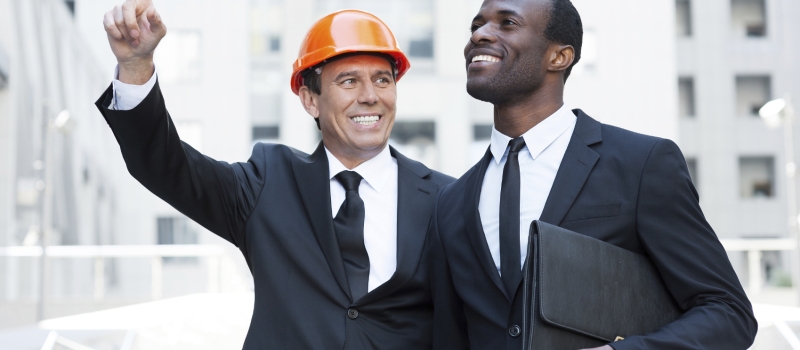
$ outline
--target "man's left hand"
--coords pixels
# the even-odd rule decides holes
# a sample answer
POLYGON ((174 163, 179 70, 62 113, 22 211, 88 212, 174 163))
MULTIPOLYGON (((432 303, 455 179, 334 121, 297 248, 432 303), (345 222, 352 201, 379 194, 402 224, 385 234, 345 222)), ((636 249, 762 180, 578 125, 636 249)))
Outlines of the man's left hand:
POLYGON ((583 350, 615 350, 609 345, 605 345, 605 346, 588 349, 580 349, 583 350))

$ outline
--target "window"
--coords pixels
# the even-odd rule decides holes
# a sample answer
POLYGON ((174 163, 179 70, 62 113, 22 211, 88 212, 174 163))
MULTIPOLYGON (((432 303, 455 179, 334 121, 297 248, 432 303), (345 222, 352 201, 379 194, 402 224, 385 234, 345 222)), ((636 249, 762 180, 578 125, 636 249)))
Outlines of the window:
POLYGON ((474 124, 473 127, 473 140, 478 141, 487 141, 491 139, 491 135, 493 126, 492 124, 474 124))
POLYGON ((771 99, 771 80, 769 76, 737 76, 736 81, 737 115, 744 116, 758 117, 759 109, 767 102, 771 99))
POLYGON ((435 139, 435 123, 431 121, 417 121, 413 122, 395 122, 390 137, 390 142, 392 146, 409 158, 418 160, 429 167, 435 168, 437 164, 437 159, 435 139))
MULTIPOLYGON (((171 244, 198 244, 198 235, 197 231, 189 220, 185 217, 157 217, 157 226, 158 244, 168 245, 171 244)), ((196 263, 197 259, 192 257, 184 258, 166 257, 162 260, 166 263, 196 263)))
POLYGON ((167 83, 199 83, 201 79, 201 62, 202 52, 200 31, 194 30, 170 30, 170 34, 163 38, 155 55, 156 65, 159 67, 158 74, 159 81, 167 83))
POLYGON ((253 142, 276 142, 279 138, 280 134, 280 130, 279 126, 252 126, 252 138, 253 142))
POLYGON ((679 90, 679 115, 682 117, 694 117, 696 112, 695 109, 695 98, 694 79, 691 77, 681 77, 678 82, 679 90))
POLYGON ((8 84, 10 66, 10 62, 2 46, 0 46, 0 90, 4 89, 8 84))
POLYGON ((281 37, 283 30, 285 18, 285 13, 282 1, 278 0, 251 0, 249 9, 250 23, 250 51, 252 58, 257 60, 264 59, 274 59, 278 58, 283 45, 281 37))
POLYGON ((376 15, 390 27, 400 46, 412 61, 412 66, 416 67, 412 72, 419 72, 420 65, 416 63, 415 58, 427 63, 434 55, 434 0, 383 0, 379 1, 369 0, 315 0, 314 7, 319 18, 332 12, 344 9, 360 9, 376 15))
POLYGON ((492 124, 473 124, 473 140, 470 145, 468 157, 469 163, 474 163, 480 160, 485 154, 490 143, 493 126, 492 124))
POLYGON ((689 37, 692 35, 691 12, 691 4, 690 0, 676 0, 676 21, 677 37, 689 37))
POLYGON ((262 93, 259 91, 255 91, 251 96, 250 106, 251 108, 251 118, 254 125, 278 125, 281 119, 282 107, 283 98, 281 94, 277 92, 262 93))
POLYGON ((742 38, 749 37, 764 37, 767 33, 766 9, 765 0, 731 0, 731 13, 734 36, 742 38))
POLYGON ((75 0, 64 0, 64 2, 67 8, 70 12, 70 14, 74 16, 75 14, 75 0))
POLYGON ((742 198, 769 198, 774 196, 774 161, 773 157, 741 157, 739 160, 739 170, 741 193, 742 198))
POLYGON ((686 160, 688 171, 692 181, 696 189, 698 186, 698 177, 697 160, 694 158, 687 158, 686 160))

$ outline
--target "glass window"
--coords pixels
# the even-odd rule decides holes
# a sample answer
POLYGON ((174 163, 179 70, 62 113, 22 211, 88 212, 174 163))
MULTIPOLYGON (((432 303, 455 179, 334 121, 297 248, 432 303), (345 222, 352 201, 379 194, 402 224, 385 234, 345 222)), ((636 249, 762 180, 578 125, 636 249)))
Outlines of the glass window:
POLYGON ((742 38, 747 37, 762 37, 766 36, 767 32, 766 5, 764 0, 731 0, 731 19, 734 36, 742 38))
POLYGON ((771 99, 771 80, 769 76, 737 76, 736 81, 737 115, 744 116, 758 117, 758 112, 763 105, 771 99))
POLYGON ((394 34, 402 50, 406 52, 411 59, 418 58, 428 59, 434 57, 434 0, 384 0, 380 1, 366 0, 316 0, 315 7, 319 18, 335 11, 345 9, 360 9, 371 13, 377 16, 389 26, 394 34))
POLYGON ((689 174, 696 189, 698 188, 698 173, 697 162, 696 158, 687 158, 686 161, 689 174))
MULTIPOLYGON (((189 220, 185 217, 175 216, 177 217, 157 217, 157 226, 158 244, 168 245, 175 244, 198 244, 198 232, 189 220)), ((163 260, 164 263, 192 264, 197 263, 197 258, 193 257, 184 257, 180 258, 174 257, 164 257, 163 260)))
POLYGON ((395 122, 390 137, 390 144, 407 157, 417 160, 429 167, 436 168, 437 164, 437 156, 435 139, 435 122, 431 121, 415 121, 413 122, 395 122))
POLYGON ((695 98, 694 79, 691 77, 680 77, 679 80, 679 115, 682 117, 695 117, 695 98))
POLYGON ((677 37, 689 37, 692 35, 691 12, 691 4, 690 0, 676 0, 676 21, 677 37))
POLYGON ((774 183, 775 179, 774 172, 774 161, 773 157, 741 157, 739 160, 739 169, 741 193, 742 198, 769 198, 774 196, 774 183))

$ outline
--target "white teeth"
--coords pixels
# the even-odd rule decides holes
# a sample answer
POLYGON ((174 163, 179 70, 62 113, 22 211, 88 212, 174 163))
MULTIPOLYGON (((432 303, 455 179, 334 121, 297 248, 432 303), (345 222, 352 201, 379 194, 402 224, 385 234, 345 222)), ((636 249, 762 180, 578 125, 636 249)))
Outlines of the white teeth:
POLYGON ((499 62, 500 58, 488 55, 480 55, 473 57, 472 62, 499 62))
POLYGON ((378 122, 379 118, 379 116, 375 115, 377 116, 360 116, 352 117, 351 119, 358 124, 367 126, 372 125, 378 122))

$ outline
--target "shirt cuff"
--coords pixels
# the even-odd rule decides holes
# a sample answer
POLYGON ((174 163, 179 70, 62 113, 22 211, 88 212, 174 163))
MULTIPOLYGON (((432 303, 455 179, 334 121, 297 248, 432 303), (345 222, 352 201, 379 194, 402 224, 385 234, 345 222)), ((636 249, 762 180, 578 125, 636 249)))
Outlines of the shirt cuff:
POLYGON ((108 109, 115 110, 130 110, 138 106, 150 92, 153 88, 157 79, 157 74, 156 69, 151 77, 145 84, 141 85, 126 84, 118 80, 119 76, 119 65, 115 69, 114 79, 112 83, 113 90, 112 99, 108 109))

